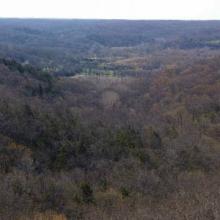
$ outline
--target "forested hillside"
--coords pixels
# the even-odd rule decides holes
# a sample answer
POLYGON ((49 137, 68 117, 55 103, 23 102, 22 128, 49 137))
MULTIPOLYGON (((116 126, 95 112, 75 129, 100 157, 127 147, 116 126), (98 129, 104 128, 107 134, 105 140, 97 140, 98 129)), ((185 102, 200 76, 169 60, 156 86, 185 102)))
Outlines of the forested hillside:
POLYGON ((132 27, 128 21, 59 21, 24 20, 1 20, 0 39, 1 44, 0 77, 0 220, 13 219, 17 220, 30 219, 130 219, 155 219, 159 220, 182 219, 218 219, 220 214, 220 54, 218 47, 200 46, 184 46, 179 43, 183 37, 204 42, 217 40, 219 34, 217 30, 218 22, 153 22, 142 21, 132 22, 132 27), (102 49, 98 52, 90 53, 95 43, 102 49), (62 64, 62 70, 52 71, 62 64), (32 53, 32 47, 40 53, 32 53), (49 63, 52 69, 47 70, 49 63), (67 34, 70 38, 63 38, 67 34), (211 34, 206 33, 211 30, 211 34))
POLYGON ((31 19, 27 20, 21 19, 0 19, 0 56, 7 58, 14 59, 25 64, 31 64, 45 69, 45 71, 55 73, 81 73, 92 69, 100 72, 100 68, 107 65, 113 59, 141 56, 169 48, 188 49, 202 48, 219 49, 220 45, 220 38, 219 21, 137 21, 115 20, 57 20, 31 19))

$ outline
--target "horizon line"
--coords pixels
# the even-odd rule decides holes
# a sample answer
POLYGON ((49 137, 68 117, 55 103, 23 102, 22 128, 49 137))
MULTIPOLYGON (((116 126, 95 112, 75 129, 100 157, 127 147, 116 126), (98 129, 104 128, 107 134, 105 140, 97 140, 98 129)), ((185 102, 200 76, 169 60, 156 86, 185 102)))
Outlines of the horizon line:
POLYGON ((7 19, 28 20, 104 20, 109 21, 113 20, 124 21, 220 21, 220 19, 193 19, 195 18, 187 19, 177 19, 169 18, 165 19, 161 18, 151 18, 147 19, 143 18, 144 19, 140 18, 141 19, 137 18, 138 19, 132 18, 73 18, 68 18, 62 17, 64 18, 58 17, 1 17, 0 15, 0 19, 7 19))

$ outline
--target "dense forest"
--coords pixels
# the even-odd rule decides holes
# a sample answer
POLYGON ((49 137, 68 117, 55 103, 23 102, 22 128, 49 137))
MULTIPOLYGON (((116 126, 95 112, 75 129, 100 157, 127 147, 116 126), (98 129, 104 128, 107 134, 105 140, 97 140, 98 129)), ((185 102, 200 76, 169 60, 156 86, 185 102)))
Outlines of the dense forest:
POLYGON ((111 20, 44 20, 0 19, 0 178, 0 220, 69 220, 82 219, 101 220, 106 219, 151 220, 190 219, 212 220, 220 218, 220 31, 218 21, 137 21, 111 20))

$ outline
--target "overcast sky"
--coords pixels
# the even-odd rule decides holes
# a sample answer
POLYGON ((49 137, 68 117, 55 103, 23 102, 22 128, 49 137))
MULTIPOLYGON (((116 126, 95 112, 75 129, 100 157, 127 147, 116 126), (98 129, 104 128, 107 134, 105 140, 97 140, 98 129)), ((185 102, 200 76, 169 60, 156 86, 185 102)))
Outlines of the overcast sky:
POLYGON ((23 17, 46 18, 93 18, 116 19, 220 19, 220 0, 0 0, 0 17, 23 17))

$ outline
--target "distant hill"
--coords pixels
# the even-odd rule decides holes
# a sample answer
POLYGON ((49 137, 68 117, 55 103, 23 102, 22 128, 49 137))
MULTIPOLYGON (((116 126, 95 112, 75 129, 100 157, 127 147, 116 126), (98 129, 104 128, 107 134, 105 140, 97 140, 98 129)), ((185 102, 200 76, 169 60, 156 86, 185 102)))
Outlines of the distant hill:
MULTIPOLYGON (((170 47, 187 49, 207 47, 214 48, 219 48, 220 32, 219 27, 220 21, 137 21, 115 20, 45 20, 41 19, 37 20, 32 19, 0 19, 0 56, 14 59, 22 63, 31 63, 32 65, 44 67, 48 72, 69 71, 77 71, 75 64, 80 58, 95 57, 107 57, 112 48, 120 48, 123 52, 123 48, 136 47, 145 44, 146 51, 161 49, 170 47)), ((125 50, 123 57, 127 54, 125 50)))

